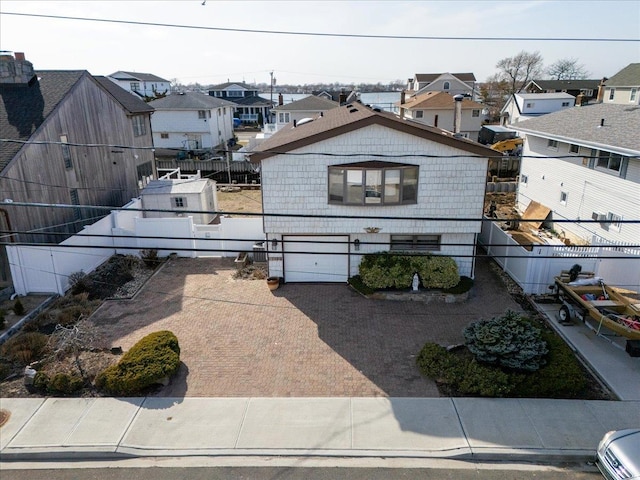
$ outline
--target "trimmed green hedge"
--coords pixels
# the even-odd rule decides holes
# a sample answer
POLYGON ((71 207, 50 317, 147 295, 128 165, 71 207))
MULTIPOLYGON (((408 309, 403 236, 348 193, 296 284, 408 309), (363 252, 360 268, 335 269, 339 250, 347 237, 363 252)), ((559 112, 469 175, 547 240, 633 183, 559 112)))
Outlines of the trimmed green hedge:
POLYGON ((377 289, 391 288, 402 289, 411 287, 414 274, 418 272, 423 288, 450 288, 458 285, 460 279, 456 262, 453 258, 445 256, 423 255, 402 255, 385 252, 364 255, 359 266, 359 274, 363 283, 370 288, 377 289))
POLYGON ((111 394, 124 396, 138 394, 151 386, 172 375, 177 371, 180 363, 180 350, 177 338, 171 331, 160 331, 148 335, 135 344, 122 358, 119 363, 107 368, 97 376, 95 381, 96 387, 111 394))

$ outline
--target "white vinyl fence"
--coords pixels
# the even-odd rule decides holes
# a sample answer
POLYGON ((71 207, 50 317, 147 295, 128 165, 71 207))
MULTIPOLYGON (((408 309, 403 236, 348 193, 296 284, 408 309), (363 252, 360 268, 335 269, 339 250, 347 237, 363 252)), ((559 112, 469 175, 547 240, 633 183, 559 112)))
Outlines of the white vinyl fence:
MULTIPOLYGON (((6 249, 13 279, 15 292, 20 295, 35 293, 58 294, 63 295, 68 288, 68 275, 81 270, 88 274, 115 254, 139 255, 142 249, 157 249, 160 256, 167 256, 173 253, 181 257, 234 257, 241 252, 252 252, 255 244, 265 240, 262 218, 222 218, 219 225, 194 225, 191 217, 142 218, 142 212, 136 211, 120 210, 114 212, 56 246, 42 247, 7 245, 6 249)), ((141 201, 136 198, 123 208, 141 209, 141 201)))
POLYGON ((497 224, 485 217, 479 239, 480 244, 486 248, 487 252, 518 284, 526 294, 540 294, 549 293, 548 287, 554 284, 554 278, 563 270, 568 270, 575 264, 581 265, 583 271, 593 271, 595 275, 603 278, 607 284, 636 291, 640 290, 640 249, 617 246, 574 246, 534 245, 531 251, 524 248, 497 224))

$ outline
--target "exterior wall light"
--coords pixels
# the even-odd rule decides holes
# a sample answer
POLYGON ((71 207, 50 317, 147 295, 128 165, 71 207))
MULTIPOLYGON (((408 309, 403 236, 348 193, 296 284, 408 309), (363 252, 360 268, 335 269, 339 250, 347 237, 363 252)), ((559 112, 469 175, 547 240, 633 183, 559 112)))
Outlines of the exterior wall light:
POLYGON ((355 239, 353 243, 354 243, 354 247, 355 251, 359 251, 360 249, 360 241, 359 239, 355 239))
POLYGON ((274 238, 272 241, 272 248, 275 249, 277 248, 278 244, 278 240, 274 238))

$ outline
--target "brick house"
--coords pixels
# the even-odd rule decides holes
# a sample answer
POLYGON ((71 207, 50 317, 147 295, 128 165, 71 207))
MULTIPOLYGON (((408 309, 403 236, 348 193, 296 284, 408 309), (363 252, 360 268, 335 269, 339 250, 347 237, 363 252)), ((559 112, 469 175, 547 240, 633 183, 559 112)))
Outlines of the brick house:
POLYGON ((332 109, 304 124, 285 127, 259 145, 251 155, 251 161, 261 164, 264 228, 267 239, 269 275, 283 277, 285 282, 344 282, 357 273, 362 254, 383 251, 412 251, 448 255, 457 261, 460 274, 473 277, 476 236, 480 233, 488 160, 492 150, 437 128, 401 119, 393 114, 354 103, 332 109))

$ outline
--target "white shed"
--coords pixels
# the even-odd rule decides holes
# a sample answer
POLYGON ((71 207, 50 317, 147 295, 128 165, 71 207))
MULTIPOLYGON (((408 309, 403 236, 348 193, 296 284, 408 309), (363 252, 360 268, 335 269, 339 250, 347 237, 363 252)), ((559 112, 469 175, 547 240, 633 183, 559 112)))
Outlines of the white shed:
POLYGON ((217 217, 216 213, 218 207, 217 202, 216 182, 210 179, 161 179, 152 181, 141 191, 142 208, 164 210, 162 211, 144 211, 144 218, 176 217, 189 216, 193 217, 194 224, 207 224, 214 223, 217 217))

